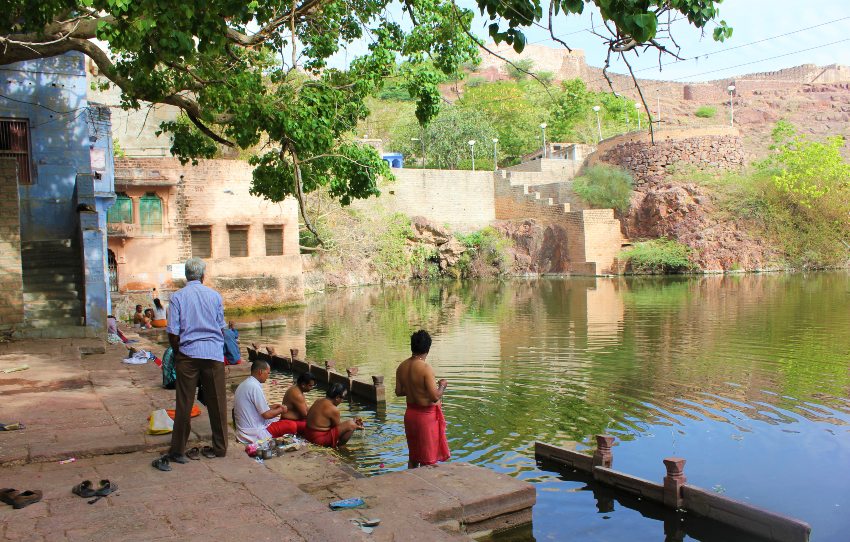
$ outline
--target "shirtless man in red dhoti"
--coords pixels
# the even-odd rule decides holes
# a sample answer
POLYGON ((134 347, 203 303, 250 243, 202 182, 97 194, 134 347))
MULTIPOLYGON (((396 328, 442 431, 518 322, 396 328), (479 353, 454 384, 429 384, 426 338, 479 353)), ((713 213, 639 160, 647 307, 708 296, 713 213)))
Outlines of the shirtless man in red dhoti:
POLYGON ((407 399, 407 407, 404 419, 405 430, 409 451, 409 468, 435 464, 440 461, 446 461, 450 456, 446 434, 446 425, 441 406, 441 399, 448 384, 445 378, 436 383, 433 369, 426 360, 431 344, 431 338, 426 331, 420 330, 411 335, 411 346, 412 356, 401 363, 396 372, 396 395, 407 399))
POLYGON ((344 385, 337 383, 332 385, 326 394, 326 398, 321 398, 315 401, 308 412, 303 436, 309 441, 318 445, 334 448, 344 445, 350 438, 356 429, 364 427, 361 417, 342 421, 338 407, 346 397, 347 389, 344 385))

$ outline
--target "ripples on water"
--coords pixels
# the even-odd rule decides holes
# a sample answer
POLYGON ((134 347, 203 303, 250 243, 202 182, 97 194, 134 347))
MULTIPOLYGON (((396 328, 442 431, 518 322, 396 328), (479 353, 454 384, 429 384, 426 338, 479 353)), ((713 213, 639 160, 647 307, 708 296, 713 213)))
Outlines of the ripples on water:
MULTIPOLYGON (((418 328, 427 328, 435 339, 429 360, 450 385, 444 401, 453 460, 471 462, 533 482, 539 488, 532 536, 538 540, 664 540, 664 525, 650 513, 616 503, 610 511, 603 493, 534 463, 533 440, 588 450, 596 433, 616 435, 615 468, 659 482, 664 474, 661 458, 675 454, 686 458, 688 482, 811 522, 814 541, 847 540, 850 487, 846 480, 850 458, 850 415, 848 363, 850 356, 850 278, 846 273, 670 279, 559 279, 358 289, 312 298, 307 307, 286 313, 288 326, 261 337, 246 330, 244 340, 258 339, 281 349, 300 347, 311 361, 336 360, 338 367, 359 366, 361 375, 383 374, 391 396, 396 365, 408 355, 409 333, 418 328)), ((343 454, 364 472, 372 474, 405 468, 407 458, 403 427, 404 403, 390 396, 385 410, 352 403, 348 409, 367 418, 367 431, 353 437, 343 454)), ((693 527, 683 539, 725 540, 729 537, 693 527)), ((268 390, 270 397, 281 397, 290 376, 277 374, 268 390)), ((521 530, 516 539, 531 540, 532 534, 521 530)))

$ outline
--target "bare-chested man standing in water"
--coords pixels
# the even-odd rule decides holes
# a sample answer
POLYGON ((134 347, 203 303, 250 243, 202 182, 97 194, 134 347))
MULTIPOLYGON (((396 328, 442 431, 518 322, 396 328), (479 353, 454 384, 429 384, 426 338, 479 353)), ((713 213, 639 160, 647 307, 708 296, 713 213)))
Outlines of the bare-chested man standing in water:
POLYGON ((396 372, 396 395, 407 397, 407 407, 404 420, 409 452, 409 468, 435 464, 439 461, 446 461, 450 456, 446 435, 446 425, 440 402, 448 384, 445 378, 436 383, 433 369, 426 359, 430 350, 431 338, 425 330, 419 330, 411 336, 411 356, 400 364, 396 372))

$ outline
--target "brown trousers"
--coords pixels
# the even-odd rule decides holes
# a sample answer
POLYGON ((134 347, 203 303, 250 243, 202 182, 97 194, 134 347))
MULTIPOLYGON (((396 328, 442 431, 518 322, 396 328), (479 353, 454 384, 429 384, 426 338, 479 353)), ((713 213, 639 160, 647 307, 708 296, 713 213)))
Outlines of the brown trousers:
POLYGON ((225 363, 213 360, 189 358, 178 354, 176 361, 176 406, 170 453, 175 454, 184 454, 191 429, 190 415, 199 381, 203 386, 205 399, 212 431, 212 446, 217 456, 225 456, 227 448, 227 402, 225 388, 225 363))

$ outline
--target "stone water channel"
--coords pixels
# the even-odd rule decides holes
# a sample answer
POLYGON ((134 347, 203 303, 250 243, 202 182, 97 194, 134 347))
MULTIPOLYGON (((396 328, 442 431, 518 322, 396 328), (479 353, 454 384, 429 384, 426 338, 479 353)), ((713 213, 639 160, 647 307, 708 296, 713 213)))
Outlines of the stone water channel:
MULTIPOLYGON (((435 337, 429 360, 450 383, 444 406, 453 461, 466 461, 534 483, 538 491, 532 526, 500 536, 500 540, 698 540, 716 542, 751 538, 657 509, 534 461, 534 440, 582 450, 594 447, 593 434, 615 435, 614 468, 659 483, 664 474, 663 456, 684 456, 689 483, 811 523, 813 542, 845 541, 850 530, 850 488, 847 478, 850 456, 850 273, 816 273, 657 278, 550 278, 496 282, 444 283, 344 290, 312 297, 306 306, 267 317, 286 317, 286 327, 243 331, 243 345, 252 340, 276 345, 281 353, 297 347, 312 361, 335 360, 339 369, 358 365, 361 375, 386 374, 388 406, 380 410, 354 402, 348 409, 366 418, 368 430, 352 439, 343 455, 363 473, 374 474, 405 468, 406 452, 402 420, 404 404, 392 396, 395 365, 407 355, 409 333, 421 326, 435 337)), ((281 396, 289 377, 279 374, 267 383, 270 398, 281 396)))

